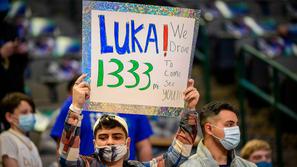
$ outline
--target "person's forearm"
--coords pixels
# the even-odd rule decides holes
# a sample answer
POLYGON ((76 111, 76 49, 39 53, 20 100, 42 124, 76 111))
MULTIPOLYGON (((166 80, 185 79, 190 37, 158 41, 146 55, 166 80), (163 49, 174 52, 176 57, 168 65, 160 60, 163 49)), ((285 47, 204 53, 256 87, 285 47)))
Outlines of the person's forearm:
MULTIPOLYGON (((149 166, 154 167, 165 167, 178 166, 187 160, 190 155, 197 135, 198 115, 195 111, 186 110, 182 112, 180 123, 180 127, 178 131, 175 136, 175 138, 172 144, 168 150, 165 154, 157 158, 156 158, 149 162, 149 166)), ((148 165, 148 162, 143 164, 148 165)))
POLYGON ((182 113, 181 116, 180 124, 179 125, 179 129, 176 134, 175 137, 175 138, 184 144, 188 144, 193 145, 197 136, 198 130, 197 132, 198 120, 198 113, 194 110, 185 109, 182 113))
POLYGON ((172 150, 171 153, 167 154, 168 157, 166 161, 165 166, 178 166, 188 159, 187 158, 190 156, 197 134, 198 117, 198 113, 194 110, 190 110, 186 109, 181 113, 180 127, 175 136, 174 142, 173 143, 171 147, 172 150))
POLYGON ((79 159, 80 160, 79 156, 80 136, 80 129, 82 117, 82 115, 78 113, 76 113, 70 110, 66 118, 64 127, 62 135, 59 146, 60 166, 69 166, 78 164, 79 159))
POLYGON ((18 164, 17 160, 13 158, 8 157, 8 155, 5 155, 1 157, 2 159, 2 163, 3 167, 19 167, 18 164))

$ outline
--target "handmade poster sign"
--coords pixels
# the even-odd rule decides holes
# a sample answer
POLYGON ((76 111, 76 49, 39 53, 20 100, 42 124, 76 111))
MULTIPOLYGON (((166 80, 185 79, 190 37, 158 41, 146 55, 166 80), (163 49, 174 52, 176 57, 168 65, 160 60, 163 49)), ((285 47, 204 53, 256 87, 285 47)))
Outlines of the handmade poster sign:
POLYGON ((192 63, 198 31, 198 22, 199 12, 191 9, 165 7, 123 3, 107 2, 83 1, 83 47, 82 51, 83 57, 82 61, 83 73, 87 73, 87 81, 90 82, 91 89, 91 93, 89 101, 85 107, 89 110, 107 112, 115 112, 154 115, 177 116, 184 106, 183 93, 186 87, 192 63))

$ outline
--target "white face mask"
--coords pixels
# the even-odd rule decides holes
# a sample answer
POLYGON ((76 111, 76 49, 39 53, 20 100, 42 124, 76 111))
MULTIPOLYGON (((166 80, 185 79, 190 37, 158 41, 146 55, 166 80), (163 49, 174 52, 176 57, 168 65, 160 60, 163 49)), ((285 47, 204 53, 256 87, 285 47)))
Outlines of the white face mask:
POLYGON ((126 155, 127 155, 128 149, 127 150, 127 145, 123 144, 118 144, 120 145, 110 145, 106 146, 98 147, 95 148, 95 153, 101 161, 109 162, 113 162, 117 161, 122 158, 126 155))
MULTIPOLYGON (((233 127, 229 127, 223 128, 224 133, 224 137, 223 139, 216 137, 218 136, 212 135, 219 140, 222 145, 226 150, 230 150, 236 148, 237 144, 238 145, 240 141, 240 131, 239 126, 235 126, 233 127)), ((213 125, 211 125, 217 128, 219 128, 213 125)), ((219 129, 221 129, 220 127, 219 129)))

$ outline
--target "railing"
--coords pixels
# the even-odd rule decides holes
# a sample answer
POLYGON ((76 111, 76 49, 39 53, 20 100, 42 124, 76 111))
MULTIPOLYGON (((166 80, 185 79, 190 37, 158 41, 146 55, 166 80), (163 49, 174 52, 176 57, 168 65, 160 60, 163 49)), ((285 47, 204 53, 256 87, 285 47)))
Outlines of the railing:
MULTIPOLYGON (((206 104, 207 103, 211 101, 211 72, 210 67, 209 52, 208 43, 209 45, 208 38, 208 34, 205 26, 204 25, 200 25, 199 29, 199 33, 198 35, 200 39, 202 38, 203 40, 201 50, 196 49, 195 54, 195 58, 202 62, 203 78, 205 94, 204 95, 206 104)), ((202 21, 201 24, 204 24, 202 21)))
POLYGON ((244 91, 248 91, 254 94, 265 101, 271 105, 274 111, 275 121, 275 127, 276 131, 275 132, 277 159, 277 167, 284 167, 283 161, 282 148, 282 133, 280 129, 280 116, 281 112, 287 115, 297 121, 297 114, 292 110, 285 105, 280 101, 280 93, 279 74, 281 74, 287 78, 291 79, 295 83, 297 84, 297 74, 291 71, 277 62, 271 59, 267 58, 267 56, 248 45, 241 47, 240 54, 237 59, 238 88, 239 101, 240 105, 240 117, 241 121, 242 139, 244 144, 247 138, 246 131, 245 123, 244 100, 245 99, 244 95, 244 91), (272 76, 269 82, 272 86, 272 92, 273 93, 269 94, 259 88, 250 81, 246 79, 245 70, 245 60, 248 55, 259 60, 263 62, 269 66, 272 70, 272 76))
POLYGON ((210 71, 210 67, 208 54, 204 54, 201 52, 197 50, 196 51, 195 55, 196 57, 196 58, 202 62, 203 76, 203 81, 205 93, 204 95, 205 99, 206 104, 207 103, 211 101, 211 85, 210 81, 211 79, 210 74, 211 76, 210 71))

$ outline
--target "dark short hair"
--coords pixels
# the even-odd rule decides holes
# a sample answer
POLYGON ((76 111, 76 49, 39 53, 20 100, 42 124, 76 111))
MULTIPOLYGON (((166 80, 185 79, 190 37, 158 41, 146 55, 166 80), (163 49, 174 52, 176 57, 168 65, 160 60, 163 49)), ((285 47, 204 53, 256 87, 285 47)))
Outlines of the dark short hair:
POLYGON ((99 119, 100 119, 100 121, 96 127, 95 126, 94 133, 94 137, 96 140, 96 135, 98 130, 105 129, 112 129, 118 127, 120 127, 124 132, 126 137, 128 137, 128 135, 123 125, 117 121, 118 120, 113 119, 113 117, 107 114, 102 115, 99 119))
POLYGON ((21 101, 25 101, 31 106, 33 114, 34 112, 35 114, 35 105, 32 99, 28 96, 22 93, 16 92, 8 94, 2 99, 0 107, 1 113, 1 121, 3 121, 6 130, 7 129, 11 126, 10 125, 5 118, 5 114, 8 113, 6 112, 13 113, 16 108, 20 105, 21 101))
POLYGON ((71 93, 72 91, 73 85, 74 87, 75 82, 79 77, 79 75, 75 75, 75 77, 74 75, 72 79, 68 81, 67 86, 67 91, 71 93))
POLYGON ((236 116, 238 116, 238 112, 236 108, 232 105, 228 103, 219 101, 215 101, 207 104, 201 109, 200 118, 200 124, 202 128, 202 130, 204 126, 207 121, 208 118, 216 116, 223 110, 228 110, 236 114, 236 116))

